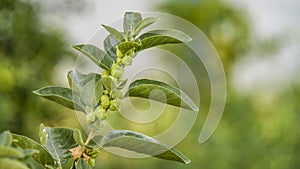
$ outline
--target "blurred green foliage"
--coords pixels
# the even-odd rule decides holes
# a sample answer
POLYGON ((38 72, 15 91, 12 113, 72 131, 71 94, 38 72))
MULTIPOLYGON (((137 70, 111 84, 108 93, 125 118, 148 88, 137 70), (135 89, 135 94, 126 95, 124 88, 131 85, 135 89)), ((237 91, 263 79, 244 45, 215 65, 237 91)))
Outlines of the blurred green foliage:
POLYGON ((64 57, 70 54, 68 45, 64 39, 64 35, 60 32, 53 28, 46 27, 41 23, 40 12, 36 5, 29 1, 11 0, 1 0, 0 4, 0 90, 0 131, 8 129, 16 133, 37 136, 39 123, 44 121, 52 124, 56 123, 62 119, 64 109, 54 104, 45 101, 33 95, 32 91, 44 85, 52 84, 52 75, 55 65, 64 57))
POLYGON ((216 49, 225 68, 228 69, 236 58, 246 54, 245 53, 250 50, 249 49, 250 26, 250 22, 246 14, 243 10, 221 0, 170 0, 160 5, 159 9, 171 14, 178 16, 185 19, 193 24, 199 28, 212 42, 216 49))

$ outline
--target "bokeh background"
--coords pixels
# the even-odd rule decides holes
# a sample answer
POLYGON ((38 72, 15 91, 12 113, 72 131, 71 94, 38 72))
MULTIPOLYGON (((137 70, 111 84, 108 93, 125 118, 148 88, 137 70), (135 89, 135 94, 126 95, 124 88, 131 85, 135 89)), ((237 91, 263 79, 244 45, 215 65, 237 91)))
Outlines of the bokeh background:
POLYGON ((213 136, 203 144, 198 144, 198 137, 209 108, 210 91, 204 74, 200 85, 200 91, 204 98, 200 104, 201 108, 195 125, 185 139, 176 147, 193 161, 188 165, 153 158, 143 159, 131 159, 119 157, 105 152, 97 159, 97 168, 110 169, 170 168, 217 169, 249 168, 254 169, 268 168, 273 169, 297 169, 300 165, 300 133, 299 129, 300 113, 300 86, 299 82, 300 56, 300 37, 299 33, 300 1, 294 0, 247 0, 243 1, 233 0, 165 0, 141 1, 127 0, 94 1, 50 0, 43 1, 33 0, 0 0, 0 131, 9 129, 13 132, 27 135, 37 140, 38 126, 41 123, 52 126, 69 127, 80 127, 75 113, 67 109, 33 95, 32 91, 46 85, 54 84, 61 85, 67 85, 65 76, 68 70, 73 68, 77 55, 70 48, 70 44, 84 43, 95 31, 99 30, 101 23, 108 23, 123 16, 124 12, 131 10, 145 12, 157 11, 171 13, 187 20, 194 24, 206 34, 217 50, 224 66, 227 80, 227 99, 224 114, 221 122, 213 136))

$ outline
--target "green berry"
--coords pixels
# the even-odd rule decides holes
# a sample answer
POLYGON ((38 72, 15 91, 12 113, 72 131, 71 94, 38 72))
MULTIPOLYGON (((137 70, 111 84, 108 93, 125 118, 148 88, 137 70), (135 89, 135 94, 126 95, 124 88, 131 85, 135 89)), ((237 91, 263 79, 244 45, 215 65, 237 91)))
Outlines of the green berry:
POLYGON ((98 106, 94 112, 97 119, 102 120, 106 118, 105 112, 106 112, 100 105, 99 108, 98 106))
POLYGON ((118 78, 122 77, 123 73, 124 73, 124 69, 120 67, 118 68, 113 68, 111 71, 112 76, 118 78))
POLYGON ((110 71, 106 70, 105 69, 102 73, 102 77, 106 77, 110 75, 110 71))
POLYGON ((113 90, 112 97, 113 98, 115 99, 116 98, 121 98, 123 94, 121 91, 117 90, 116 90, 114 92, 113 90))
POLYGON ((122 64, 122 59, 121 58, 117 58, 117 64, 122 64))
POLYGON ((102 95, 101 100, 100 98, 101 104, 101 105, 104 109, 108 108, 110 104, 109 97, 106 95, 102 95))
POLYGON ((111 100, 110 103, 110 110, 113 111, 118 110, 121 104, 121 100, 119 99, 113 99, 115 100, 111 100))
POLYGON ((127 66, 132 64, 132 57, 130 56, 125 55, 127 56, 123 57, 122 62, 123 64, 127 66))
POLYGON ((95 159, 93 158, 89 158, 88 160, 88 164, 93 167, 95 164, 95 159))
POLYGON ((87 123, 89 123, 89 124, 94 122, 96 118, 95 119, 95 114, 93 113, 88 113, 86 116, 87 123))
POLYGON ((103 91, 104 95, 108 95, 109 93, 109 91, 107 90, 105 90, 103 91))

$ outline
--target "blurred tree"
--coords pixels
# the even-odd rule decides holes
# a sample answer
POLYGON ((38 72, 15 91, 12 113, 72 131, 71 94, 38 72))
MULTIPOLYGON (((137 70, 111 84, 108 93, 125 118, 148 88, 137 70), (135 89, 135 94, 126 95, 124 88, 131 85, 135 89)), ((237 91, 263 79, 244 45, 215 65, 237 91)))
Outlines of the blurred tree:
POLYGON ((231 4, 225 2, 221 0, 168 0, 167 2, 163 3, 159 6, 159 9, 183 18, 192 23, 205 33, 212 42, 218 52, 226 71, 230 67, 233 62, 237 57, 244 56, 249 49, 250 23, 245 12, 240 9, 235 7, 231 4))
POLYGON ((46 121, 54 123, 62 118, 62 108, 56 105, 45 101, 33 95, 32 91, 45 85, 51 84, 51 78, 55 65, 59 62, 61 58, 65 57, 70 54, 68 44, 63 38, 63 34, 55 29, 43 26, 39 16, 40 12, 36 5, 30 1, 14 0, 0 0, 0 118, 0 131, 8 129, 14 132, 23 134, 36 136, 38 131, 37 127, 42 121, 46 121))

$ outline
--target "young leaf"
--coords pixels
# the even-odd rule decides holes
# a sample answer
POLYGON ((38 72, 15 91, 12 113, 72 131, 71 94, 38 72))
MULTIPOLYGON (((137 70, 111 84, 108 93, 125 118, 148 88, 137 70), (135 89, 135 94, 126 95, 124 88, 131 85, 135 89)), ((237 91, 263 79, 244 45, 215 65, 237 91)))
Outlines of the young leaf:
POLYGON ((84 147, 85 146, 81 133, 78 129, 74 129, 74 131, 73 135, 74 139, 78 145, 81 145, 79 146, 84 147))
POLYGON ((137 48, 141 46, 142 45, 136 42, 133 42, 129 41, 127 42, 123 42, 118 45, 118 48, 121 52, 122 53, 124 54, 125 53, 129 50, 133 48, 137 48))
POLYGON ((12 142, 12 136, 10 132, 9 131, 5 131, 1 133, 0 136, 0 147, 3 146, 11 146, 12 142))
POLYGON ((190 160, 177 150, 161 143, 153 138, 144 135, 136 132, 124 130, 115 130, 108 133, 104 140, 103 147, 117 147, 128 150, 148 155, 163 159, 176 161, 188 164, 190 160))
POLYGON ((130 84, 129 88, 127 92, 126 96, 133 97, 137 97, 155 100, 156 101, 169 104, 177 107, 181 107, 187 109, 195 111, 198 111, 198 108, 188 96, 182 91, 181 90, 163 82, 158 81, 154 80, 144 79, 139 79, 130 84), (153 90, 159 90, 159 91, 164 93, 166 97, 161 97, 161 93, 156 92, 153 90), (151 94, 151 98, 149 98, 150 93, 151 94))
POLYGON ((16 134, 12 134, 13 138, 13 144, 23 149, 33 149, 38 150, 38 153, 32 156, 34 160, 43 166, 48 165, 53 165, 54 163, 54 161, 51 156, 48 152, 42 145, 27 137, 20 135, 16 134))
POLYGON ((105 38, 104 43, 104 47, 105 51, 109 54, 112 59, 115 60, 117 59, 116 50, 117 50, 116 47, 119 43, 119 41, 111 35, 109 35, 105 38))
POLYGON ((75 166, 76 168, 77 169, 92 169, 92 167, 86 162, 81 158, 79 158, 75 166))
POLYGON ((130 35, 128 34, 134 32, 135 29, 137 25, 142 19, 142 17, 140 13, 132 12, 126 12, 124 16, 123 23, 123 27, 125 34, 130 35))
POLYGON ((71 154, 70 150, 78 145, 73 137, 74 133, 72 129, 62 128, 55 128, 45 127, 42 131, 41 135, 44 135, 46 138, 45 148, 46 147, 53 159, 55 159, 60 167, 64 165, 68 160, 70 158, 72 158, 72 154, 71 154))
POLYGON ((140 33, 140 31, 144 29, 154 23, 159 19, 154 17, 153 17, 149 17, 144 19, 138 23, 135 30, 133 34, 133 36, 135 36, 140 33))
POLYGON ((80 94, 82 101, 87 105, 92 108, 94 108, 98 103, 102 95, 102 89, 103 91, 102 82, 101 80, 92 80, 86 84, 83 88, 81 93, 80 94))
POLYGON ((88 44, 83 44, 81 45, 73 45, 72 47, 77 50, 79 51, 90 59, 97 65, 102 68, 106 70, 109 70, 113 62, 113 59, 105 52, 95 46, 88 44))
POLYGON ((84 112, 86 111, 84 110, 85 106, 80 99, 80 95, 76 92, 68 88, 52 86, 48 86, 50 87, 45 87, 35 91, 32 92, 37 95, 38 95, 47 99, 53 101, 66 107, 74 110, 78 110, 84 112))
POLYGON ((109 26, 105 25, 102 24, 103 27, 115 38, 120 42, 122 42, 124 39, 123 35, 121 34, 123 33, 121 33, 114 28, 109 26))
POLYGON ((141 50, 153 47, 160 45, 167 44, 174 44, 179 43, 188 42, 192 40, 189 36, 182 32, 178 30, 170 29, 166 30, 155 30, 147 32, 141 35, 139 38, 141 41, 142 45, 139 50, 141 50))
POLYGON ((94 73, 84 74, 75 69, 74 69, 70 71, 69 71, 67 75, 69 85, 71 88, 73 87, 77 89, 78 91, 82 91, 83 87, 89 82, 93 80, 95 81, 99 81, 97 80, 101 79, 101 75, 96 73, 94 73))

